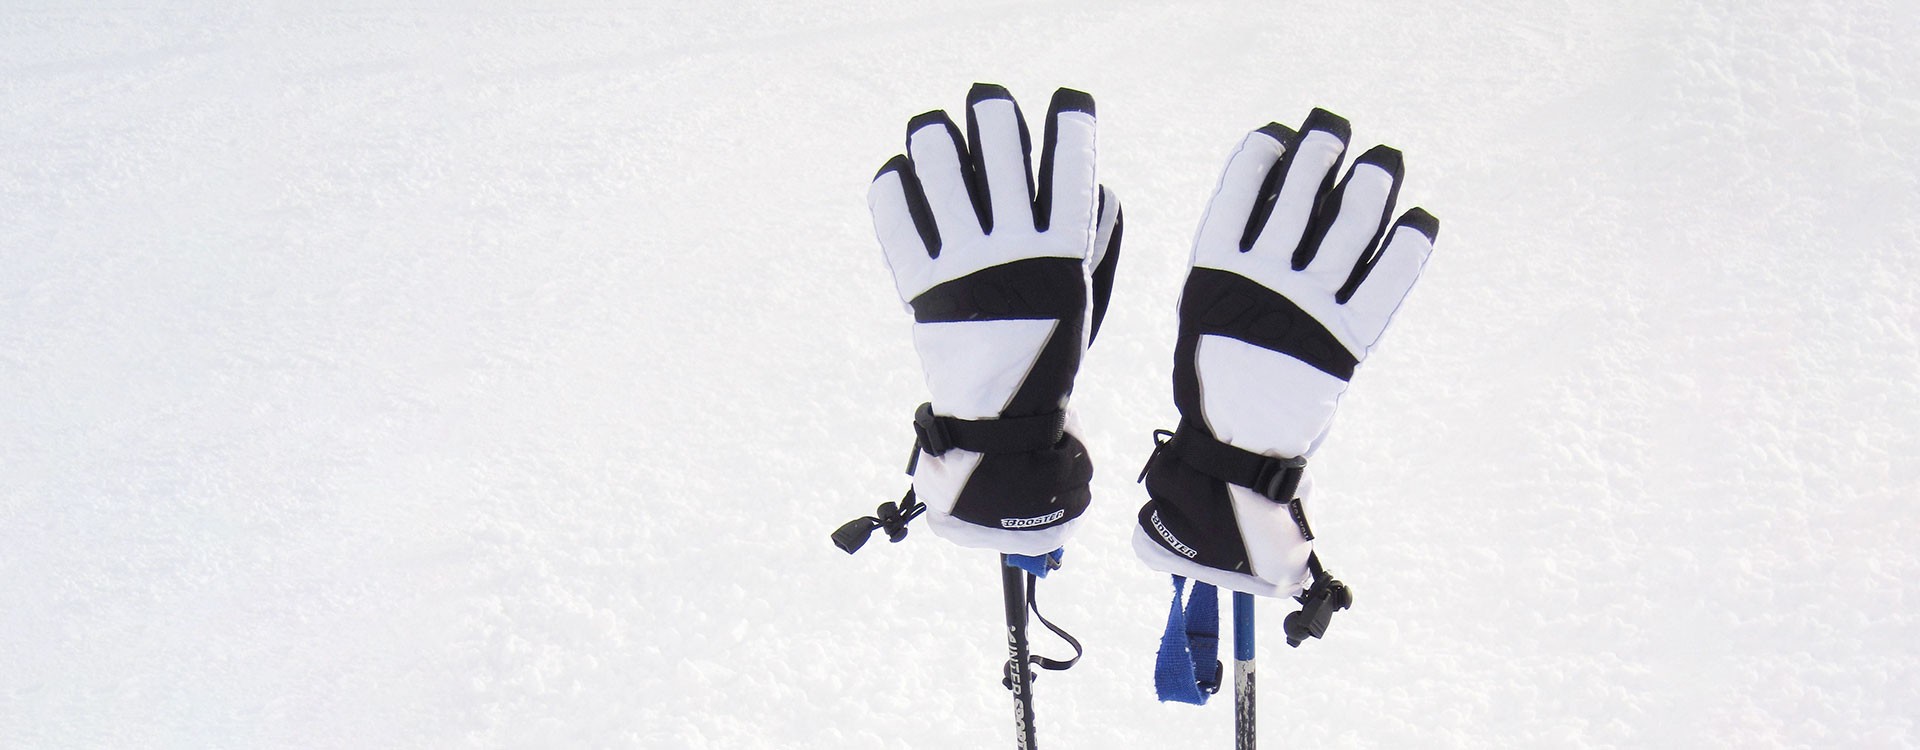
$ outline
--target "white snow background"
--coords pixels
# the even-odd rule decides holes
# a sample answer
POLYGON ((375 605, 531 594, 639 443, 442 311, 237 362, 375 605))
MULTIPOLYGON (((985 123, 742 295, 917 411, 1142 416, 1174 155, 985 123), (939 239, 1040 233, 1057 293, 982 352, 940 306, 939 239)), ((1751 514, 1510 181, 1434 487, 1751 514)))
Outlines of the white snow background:
POLYGON ((1075 393, 1098 468, 1095 504, 1041 604, 1088 645, 1082 665, 1036 684, 1042 748, 1228 748, 1230 696, 1204 708, 1154 702, 1149 673, 1169 589, 1126 546, 1151 428, 1173 425, 1169 380, 1174 303, 1194 226, 1229 150, 1248 129, 1324 106, 1355 122, 1354 152, 1385 141, 1408 155, 1402 206, 1425 205, 1444 223, 1429 270, 1355 383, 1318 463, 1320 551, 1358 596, 1321 642, 1285 648, 1278 601, 1263 609, 1260 719, 1264 747, 1911 747, 1920 742, 1920 299, 1919 4, 1890 1, 1539 3, 922 2, 355 3, 0 3, 0 748, 970 748, 1012 745, 994 558, 926 533, 844 556, 827 532, 904 490, 910 414, 925 389, 865 208, 866 184, 918 111, 959 107, 971 81, 1003 82, 1036 114, 1056 85, 1087 89, 1099 99, 1102 178, 1122 196, 1129 224, 1111 315, 1075 393))

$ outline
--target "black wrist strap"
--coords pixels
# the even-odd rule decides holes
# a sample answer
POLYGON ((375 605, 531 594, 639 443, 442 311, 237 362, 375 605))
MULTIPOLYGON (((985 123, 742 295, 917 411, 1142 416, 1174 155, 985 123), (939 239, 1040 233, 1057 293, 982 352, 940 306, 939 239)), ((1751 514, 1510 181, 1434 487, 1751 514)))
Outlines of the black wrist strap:
POLYGON ((1155 451, 1168 450, 1199 472, 1230 483, 1246 487, 1276 502, 1285 504, 1293 501, 1306 464, 1305 457, 1281 459, 1254 453, 1219 441, 1203 426, 1183 420, 1170 439, 1155 451))
POLYGON ((923 403, 915 412, 914 425, 918 446, 928 454, 938 456, 954 448, 983 453, 1018 453, 1044 449, 1057 445, 1064 434, 1066 415, 1064 409, 1040 415, 979 420, 968 420, 934 414, 930 403, 923 403))

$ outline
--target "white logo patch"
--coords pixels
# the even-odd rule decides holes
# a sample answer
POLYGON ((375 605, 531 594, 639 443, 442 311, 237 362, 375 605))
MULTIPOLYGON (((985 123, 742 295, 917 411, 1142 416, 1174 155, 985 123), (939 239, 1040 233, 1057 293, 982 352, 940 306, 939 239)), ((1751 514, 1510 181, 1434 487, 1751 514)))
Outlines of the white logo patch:
POLYGON ((1057 521, 1064 517, 1064 510, 1059 510, 1043 516, 1031 518, 1001 518, 1001 524, 1004 528, 1013 529, 1026 528, 1044 525, 1057 521))
POLYGON ((1180 542, 1163 524, 1156 509, 1150 516, 1150 521, 1156 531, 1160 536, 1171 548, 1190 559, 1197 557, 1197 551, 1180 542))

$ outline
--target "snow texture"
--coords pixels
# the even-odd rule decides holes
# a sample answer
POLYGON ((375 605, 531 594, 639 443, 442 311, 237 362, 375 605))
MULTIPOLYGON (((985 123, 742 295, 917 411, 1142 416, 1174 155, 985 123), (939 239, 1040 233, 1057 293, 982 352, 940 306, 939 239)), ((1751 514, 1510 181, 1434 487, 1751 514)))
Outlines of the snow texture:
POLYGON ((1081 666, 1036 685, 1043 748, 1228 747, 1232 709, 1156 704, 1149 675, 1170 587, 1127 549, 1151 428, 1173 426, 1169 376, 1175 298, 1194 228, 1226 155, 1249 129, 1323 106, 1353 119, 1356 149, 1386 141, 1408 154, 1403 206, 1425 205, 1444 222, 1428 272, 1357 379, 1317 463, 1319 550, 1358 596, 1322 642, 1287 650, 1274 601, 1262 622, 1260 723, 1265 743, 1285 747, 1910 747, 1920 743, 1920 219, 1918 4, 1901 0, 1676 3, 820 2, 79 3, 8 0, 0 15, 0 748, 494 747, 859 748, 1010 746, 998 579, 991 556, 926 534, 844 556, 826 538, 833 526, 903 491, 911 409, 925 398, 903 314, 873 236, 864 193, 915 112, 960 105, 971 81, 1006 83, 1034 114, 1060 84, 1099 98, 1102 178, 1123 198, 1129 223, 1113 305, 1075 398, 1098 469, 1093 507, 1041 600, 1089 648, 1081 666))

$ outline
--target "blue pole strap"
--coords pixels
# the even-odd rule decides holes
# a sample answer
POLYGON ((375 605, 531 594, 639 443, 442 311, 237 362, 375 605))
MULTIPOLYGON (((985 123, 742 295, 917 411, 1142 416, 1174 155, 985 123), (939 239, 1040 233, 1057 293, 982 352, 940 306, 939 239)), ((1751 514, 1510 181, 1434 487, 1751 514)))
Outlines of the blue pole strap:
POLYGON ((1222 665, 1218 660, 1219 620, 1217 589, 1213 585, 1196 581, 1190 598, 1184 596, 1187 580, 1180 576, 1172 576, 1174 592, 1167 623, 1156 659, 1155 688, 1159 700, 1203 705, 1221 687, 1222 665))
POLYGON ((1041 556, 1015 555, 1006 555, 1006 564, 1011 567, 1015 567, 1033 575, 1038 578, 1045 578, 1050 571, 1060 567, 1064 557, 1064 547, 1041 556))

